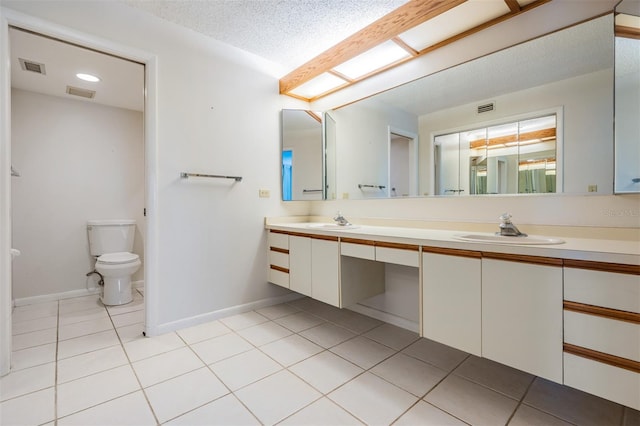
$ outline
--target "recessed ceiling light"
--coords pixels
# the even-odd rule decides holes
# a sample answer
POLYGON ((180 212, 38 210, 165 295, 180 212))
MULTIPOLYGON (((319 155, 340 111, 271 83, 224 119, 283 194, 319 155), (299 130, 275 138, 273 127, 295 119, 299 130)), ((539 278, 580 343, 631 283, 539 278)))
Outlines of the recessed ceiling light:
POLYGON ((85 81, 92 82, 96 82, 100 81, 100 78, 96 76, 90 74, 82 73, 77 73, 76 76, 78 78, 85 81))

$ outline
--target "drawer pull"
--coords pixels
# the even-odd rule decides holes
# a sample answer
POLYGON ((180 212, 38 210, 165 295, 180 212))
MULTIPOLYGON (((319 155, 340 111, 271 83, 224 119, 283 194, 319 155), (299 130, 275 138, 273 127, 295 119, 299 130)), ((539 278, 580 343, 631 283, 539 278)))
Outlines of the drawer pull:
POLYGON ((281 267, 274 265, 270 265, 270 268, 284 273, 289 273, 289 269, 281 267))
POLYGON ((289 250, 271 246, 270 249, 272 251, 281 253, 285 254, 289 254, 289 250))
POLYGON ((604 317, 611 319, 629 322, 636 324, 640 324, 640 313, 631 312, 619 310, 597 306, 574 302, 568 301, 564 301, 563 306, 565 310, 581 313, 604 317))
POLYGON ((608 354, 593 350, 570 344, 564 342, 563 347, 564 352, 610 365, 637 373, 640 373, 640 362, 608 354))

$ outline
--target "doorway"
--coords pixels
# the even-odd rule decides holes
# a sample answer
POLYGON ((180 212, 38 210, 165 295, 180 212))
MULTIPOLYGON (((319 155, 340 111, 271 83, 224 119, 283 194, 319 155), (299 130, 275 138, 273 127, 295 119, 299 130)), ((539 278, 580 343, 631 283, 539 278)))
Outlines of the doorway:
POLYGON ((389 128, 389 197, 409 197, 418 195, 418 170, 417 135, 403 130, 389 128))
MULTIPOLYGON (((156 101, 157 59, 155 55, 126 46, 119 46, 99 38, 27 16, 3 10, 3 15, 0 19, 0 31, 7 36, 10 27, 21 28, 28 28, 46 37, 60 41, 74 40, 73 45, 92 51, 118 56, 124 60, 137 62, 143 65, 144 87, 145 93, 143 99, 144 111, 142 121, 143 137, 143 162, 137 166, 144 170, 141 192, 142 204, 147 213, 138 226, 144 234, 144 277, 145 289, 144 312, 144 332, 148 335, 155 335, 158 320, 156 280, 157 260, 156 208, 157 204, 157 144, 155 127, 157 112, 156 101)), ((0 330, 0 376, 9 373, 11 347, 11 311, 13 303, 11 293, 11 265, 4 262, 4 254, 8 258, 12 240, 11 227, 12 195, 11 191, 12 181, 2 178, 3 191, 0 196, 3 207, 0 211, 0 223, 1 231, 0 251, 3 256, 0 278, 0 315, 3 320, 0 330)), ((0 79, 3 85, 0 97, 0 151, 4 157, 0 163, 0 171, 4 177, 10 174, 12 141, 9 122, 11 115, 11 71, 9 67, 11 50, 8 38, 3 36, 0 45, 0 56, 2 60, 0 67, 0 79)))

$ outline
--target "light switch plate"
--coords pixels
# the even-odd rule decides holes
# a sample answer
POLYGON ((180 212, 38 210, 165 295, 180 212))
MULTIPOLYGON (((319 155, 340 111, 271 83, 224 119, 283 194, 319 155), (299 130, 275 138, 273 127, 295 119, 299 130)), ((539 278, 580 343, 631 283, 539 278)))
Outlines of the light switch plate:
POLYGON ((262 198, 269 198, 270 196, 270 190, 266 189, 260 189, 259 192, 259 197, 262 198))
POLYGON ((588 185, 588 192, 597 192, 597 185, 596 185, 590 184, 592 185, 588 185))

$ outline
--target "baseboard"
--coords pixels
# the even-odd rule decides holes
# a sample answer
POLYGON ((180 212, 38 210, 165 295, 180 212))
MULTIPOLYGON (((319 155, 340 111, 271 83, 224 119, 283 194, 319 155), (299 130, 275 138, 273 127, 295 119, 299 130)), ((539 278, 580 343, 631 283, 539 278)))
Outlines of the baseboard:
POLYGON ((346 308, 359 313, 385 322, 413 332, 419 333, 419 324, 404 318, 385 312, 375 309, 360 304, 356 304, 346 308))
POLYGON ((91 289, 82 289, 69 291, 65 292, 43 295, 21 298, 14 299, 13 303, 15 307, 30 305, 38 303, 48 302, 91 295, 95 294, 99 294, 101 290, 100 288, 93 288, 91 289))
POLYGON ((163 334, 185 328, 216 320, 220 318, 247 312, 258 309, 277 304, 284 303, 306 297, 300 294, 292 292, 292 293, 282 296, 263 299, 245 304, 238 305, 207 313, 159 325, 153 328, 147 328, 144 333, 149 337, 163 334))
POLYGON ((145 284, 144 280, 141 280, 137 281, 133 281, 131 282, 133 290, 134 289, 143 289, 144 291, 144 284, 145 284))

